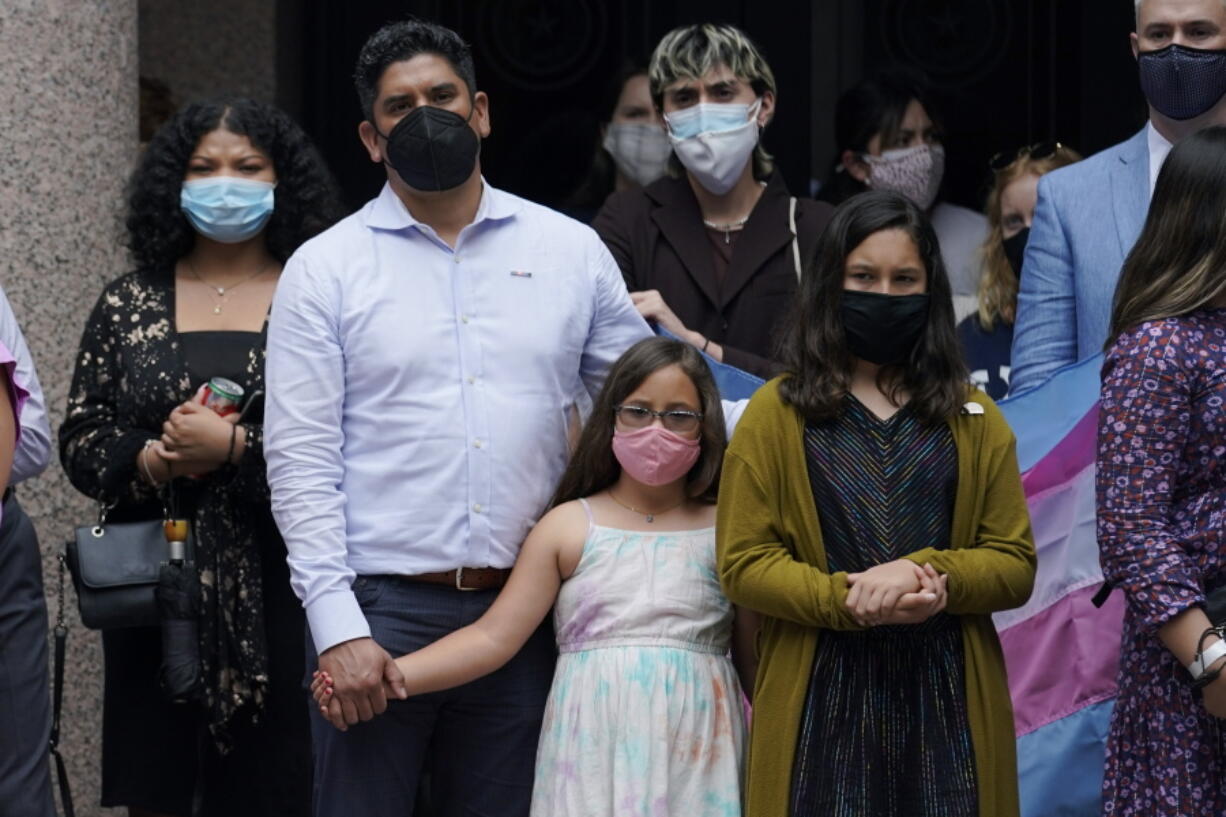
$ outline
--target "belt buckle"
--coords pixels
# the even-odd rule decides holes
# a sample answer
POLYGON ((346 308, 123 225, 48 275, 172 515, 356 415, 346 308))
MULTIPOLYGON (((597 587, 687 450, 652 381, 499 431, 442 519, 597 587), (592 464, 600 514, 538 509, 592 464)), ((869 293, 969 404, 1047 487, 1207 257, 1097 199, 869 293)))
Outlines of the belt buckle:
POLYGON ((456 569, 455 588, 460 591, 467 592, 477 591, 479 588, 474 587, 470 588, 462 586, 462 579, 464 568, 461 567, 456 569))

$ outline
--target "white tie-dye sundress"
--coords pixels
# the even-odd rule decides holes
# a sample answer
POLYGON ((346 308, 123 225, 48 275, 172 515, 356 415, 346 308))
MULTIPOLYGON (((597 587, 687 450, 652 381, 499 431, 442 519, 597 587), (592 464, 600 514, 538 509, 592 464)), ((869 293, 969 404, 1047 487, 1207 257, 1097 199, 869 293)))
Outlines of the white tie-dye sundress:
POLYGON ((639 532, 591 525, 578 567, 561 588, 553 615, 560 656, 544 718, 536 765, 531 817, 739 817, 745 729, 741 690, 728 653, 733 614, 716 575, 714 528, 686 531, 639 532))

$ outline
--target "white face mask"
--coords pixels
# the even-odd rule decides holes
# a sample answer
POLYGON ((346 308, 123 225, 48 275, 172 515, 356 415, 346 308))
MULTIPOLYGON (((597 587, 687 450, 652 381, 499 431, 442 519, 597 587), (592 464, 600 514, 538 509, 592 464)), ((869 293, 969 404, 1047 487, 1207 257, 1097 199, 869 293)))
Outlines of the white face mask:
POLYGON ((923 210, 928 210, 935 200, 943 178, 945 154, 943 146, 923 144, 910 148, 883 151, 880 156, 864 155, 864 160, 871 168, 864 185, 872 189, 893 191, 904 195, 923 210))
POLYGON ((608 126, 602 144, 604 148, 612 157, 621 173, 641 186, 645 186, 665 175, 672 147, 663 128, 655 124, 613 123, 608 126))
POLYGON ((681 163, 705 189, 716 195, 722 195, 731 190, 741 176, 759 140, 760 132, 756 117, 762 103, 759 99, 751 105, 731 103, 703 103, 665 115, 670 141, 681 163))

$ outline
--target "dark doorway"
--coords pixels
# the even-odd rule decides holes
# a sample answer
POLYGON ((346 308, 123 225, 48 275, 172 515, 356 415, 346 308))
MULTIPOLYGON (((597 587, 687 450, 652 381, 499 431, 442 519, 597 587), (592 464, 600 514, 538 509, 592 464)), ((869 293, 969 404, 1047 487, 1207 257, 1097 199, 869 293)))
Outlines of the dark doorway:
POLYGON ((831 117, 837 95, 880 64, 899 63, 923 70, 932 80, 946 129, 949 160, 946 196, 954 202, 979 208, 993 152, 1056 138, 1088 154, 1126 138, 1144 122, 1145 113, 1128 44, 1133 5, 1123 0, 825 0, 806 4, 737 0, 366 0, 362 2, 294 5, 294 26, 301 28, 301 110, 305 126, 323 150, 354 208, 374 195, 383 181, 382 170, 369 162, 355 135, 360 115, 349 74, 363 40, 381 24, 412 13, 453 27, 473 45, 479 86, 491 97, 493 132, 483 147, 483 171, 494 186, 558 207, 583 177, 594 151, 608 86, 627 57, 647 58, 659 37, 674 26, 707 19, 739 25, 759 43, 780 85, 778 114, 764 137, 793 192, 805 194, 826 175, 834 150, 831 117))

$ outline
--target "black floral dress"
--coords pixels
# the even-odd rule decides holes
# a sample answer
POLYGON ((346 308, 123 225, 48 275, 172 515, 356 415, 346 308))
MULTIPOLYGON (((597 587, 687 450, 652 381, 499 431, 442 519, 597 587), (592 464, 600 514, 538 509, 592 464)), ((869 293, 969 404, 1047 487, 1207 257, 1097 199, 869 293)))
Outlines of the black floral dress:
MULTIPOLYGON (((271 514, 262 445, 262 417, 244 421, 247 444, 238 466, 225 466, 199 479, 176 479, 181 508, 191 519, 202 588, 199 636, 206 691, 201 704, 166 703, 156 684, 161 649, 158 629, 117 630, 103 633, 106 664, 103 749, 103 806, 124 805, 186 815, 200 774, 207 813, 309 813, 310 740, 303 686, 305 625, 301 607, 290 588, 283 544, 271 514)), ((110 283, 97 302, 82 337, 60 440, 61 461, 73 486, 92 498, 117 505, 108 517, 115 522, 154 519, 162 515, 162 499, 136 472, 135 458, 147 440, 158 437, 167 415, 199 387, 199 359, 189 361, 174 323, 174 285, 171 271, 137 271, 110 283)), ((249 336, 249 346, 231 373, 250 394, 264 389, 264 346, 262 333, 226 333, 249 336)))

